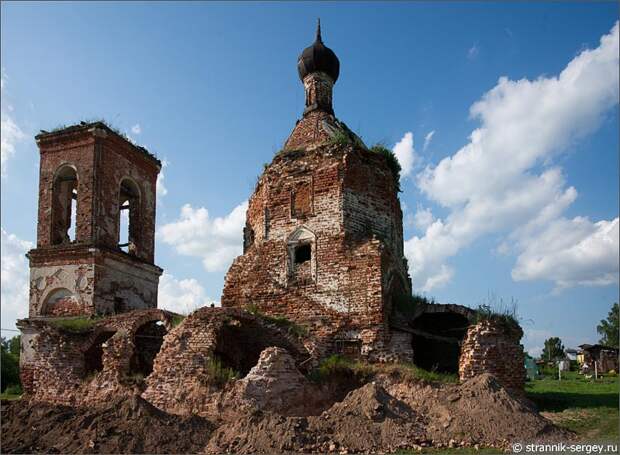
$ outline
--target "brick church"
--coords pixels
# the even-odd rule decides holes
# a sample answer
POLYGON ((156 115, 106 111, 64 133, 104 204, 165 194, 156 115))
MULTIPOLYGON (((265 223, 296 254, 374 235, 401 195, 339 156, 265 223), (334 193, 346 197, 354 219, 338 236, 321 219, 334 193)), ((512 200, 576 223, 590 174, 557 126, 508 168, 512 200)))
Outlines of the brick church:
POLYGON ((266 314, 281 315, 308 326, 318 339, 316 348, 321 352, 347 352, 371 359, 411 357, 411 334, 391 330, 389 322, 395 300, 411 294, 411 286, 403 250, 402 213, 398 196, 398 179, 383 155, 370 149, 335 116, 332 102, 334 86, 339 76, 340 64, 336 54, 323 43, 319 23, 315 42, 303 51, 298 60, 298 72, 305 91, 305 110, 282 149, 262 174, 250 199, 244 235, 244 254, 236 259, 227 274, 222 299, 222 306, 246 307, 254 306, 266 314))
POLYGON ((157 308, 158 283, 162 270, 154 263, 156 196, 156 183, 161 161, 102 122, 84 123, 37 135, 40 152, 40 172, 37 246, 27 254, 30 262, 29 317, 17 322, 22 334, 20 364, 23 389, 38 399, 69 404, 104 401, 115 391, 127 390, 126 378, 140 373, 148 387, 144 394, 156 403, 179 400, 179 394, 200 383, 208 373, 204 367, 213 356, 244 374, 256 363, 262 350, 277 345, 295 353, 301 369, 317 364, 327 355, 340 354, 374 362, 411 361, 424 368, 457 373, 463 379, 489 371, 509 388, 523 389, 524 374, 520 327, 505 328, 492 320, 481 321, 476 312, 463 306, 433 304, 413 297, 407 262, 403 252, 403 223, 399 197, 399 166, 391 152, 381 147, 369 148, 333 113, 333 89, 340 73, 340 61, 323 42, 319 23, 314 43, 301 53, 296 66, 305 92, 305 107, 287 141, 261 175, 249 202, 243 236, 243 254, 235 259, 226 275, 220 308, 203 308, 185 318, 157 308), (272 324, 276 317, 305 329, 297 339, 272 324), (172 358, 179 369, 169 369, 172 358), (166 385, 157 381, 167 374, 166 385))

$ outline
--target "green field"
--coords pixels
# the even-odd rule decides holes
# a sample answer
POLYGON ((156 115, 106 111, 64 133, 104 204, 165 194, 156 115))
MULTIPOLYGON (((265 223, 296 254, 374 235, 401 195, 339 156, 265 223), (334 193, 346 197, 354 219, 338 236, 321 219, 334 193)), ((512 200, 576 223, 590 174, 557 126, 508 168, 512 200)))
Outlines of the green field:
POLYGON ((575 372, 563 373, 563 379, 560 381, 555 378, 546 378, 528 382, 526 386, 527 396, 536 403, 541 413, 559 426, 572 430, 584 441, 608 441, 617 442, 619 438, 619 377, 604 377, 597 380, 585 378, 575 372))

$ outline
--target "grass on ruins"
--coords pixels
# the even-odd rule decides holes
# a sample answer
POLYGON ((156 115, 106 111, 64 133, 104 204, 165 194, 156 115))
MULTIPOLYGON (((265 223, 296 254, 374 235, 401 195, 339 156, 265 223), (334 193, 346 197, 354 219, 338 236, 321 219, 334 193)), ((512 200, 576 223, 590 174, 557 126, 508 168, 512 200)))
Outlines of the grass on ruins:
POLYGON ((261 318, 267 322, 275 325, 286 331, 290 334, 298 338, 305 336, 308 332, 307 328, 294 322, 290 320, 284 316, 270 316, 263 313, 260 310, 255 304, 251 304, 246 307, 247 311, 253 315, 261 318))
POLYGON ((78 334, 89 332, 94 326, 96 322, 96 318, 86 317, 73 317, 71 318, 67 318, 51 320, 50 319, 49 324, 57 328, 67 332, 78 334))
POLYGON ((404 379, 419 380, 424 380, 432 382, 455 383, 459 381, 456 375, 446 374, 425 370, 418 367, 411 363, 389 364, 370 364, 349 359, 339 355, 332 355, 321 362, 317 368, 310 372, 309 379, 317 383, 325 382, 330 378, 336 375, 350 373, 356 376, 362 381, 369 380, 378 373, 393 374, 397 374, 404 379))
POLYGON ((222 386, 231 381, 240 378, 240 373, 231 368, 225 366, 219 358, 215 357, 212 357, 207 360, 206 368, 210 379, 215 383, 222 386))
POLYGON ((3 400, 15 400, 20 399, 23 392, 21 387, 19 384, 15 384, 7 387, 4 391, 5 392, 0 393, 0 399, 3 400))

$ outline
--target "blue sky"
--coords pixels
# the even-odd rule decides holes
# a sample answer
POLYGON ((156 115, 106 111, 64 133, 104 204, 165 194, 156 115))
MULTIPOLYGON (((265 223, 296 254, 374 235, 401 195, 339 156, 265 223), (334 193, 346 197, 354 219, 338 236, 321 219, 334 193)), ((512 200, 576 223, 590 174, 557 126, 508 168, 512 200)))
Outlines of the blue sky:
POLYGON ((405 248, 411 264, 414 290, 442 301, 475 306, 492 297, 516 300, 526 333, 525 348, 536 353, 547 336, 559 335, 568 347, 598 340, 595 327, 618 298, 618 110, 617 3, 605 3, 283 3, 142 3, 33 3, 3 2, 1 24, 2 108, 2 328, 27 313, 27 265, 21 254, 36 237, 38 154, 33 137, 39 130, 102 117, 166 161, 159 187, 156 262, 166 270, 160 290, 162 304, 182 312, 219 298, 227 265, 240 250, 244 205, 263 166, 280 149, 303 109, 303 89, 296 73, 296 56, 313 41, 316 18, 321 17, 324 41, 341 59, 341 75, 334 89, 335 114, 371 145, 380 141, 393 148, 406 166, 401 201, 405 207, 405 248))

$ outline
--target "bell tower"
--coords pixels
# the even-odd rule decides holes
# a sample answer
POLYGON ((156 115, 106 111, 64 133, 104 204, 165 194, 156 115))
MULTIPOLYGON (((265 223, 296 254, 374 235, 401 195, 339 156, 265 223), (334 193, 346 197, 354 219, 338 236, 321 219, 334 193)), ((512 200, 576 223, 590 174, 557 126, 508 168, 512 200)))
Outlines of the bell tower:
POLYGON ((102 122, 82 123, 52 132, 43 132, 35 137, 40 153, 39 201, 38 210, 37 246, 27 254, 30 264, 30 292, 29 317, 48 317, 115 314, 135 309, 156 307, 158 282, 162 270, 154 264, 154 243, 157 176, 161 168, 161 162, 145 149, 135 145, 102 122))

